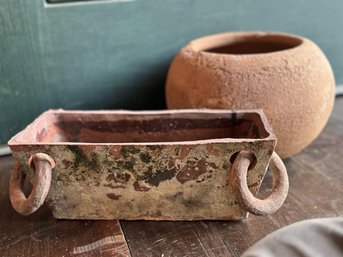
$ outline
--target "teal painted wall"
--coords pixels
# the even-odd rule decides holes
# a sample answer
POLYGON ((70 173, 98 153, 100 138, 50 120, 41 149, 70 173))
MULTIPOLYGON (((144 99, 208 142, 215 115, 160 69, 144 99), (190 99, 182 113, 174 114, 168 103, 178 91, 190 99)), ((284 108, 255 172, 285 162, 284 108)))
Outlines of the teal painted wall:
POLYGON ((282 31, 303 35, 315 41, 323 50, 328 57, 334 69, 337 82, 343 84, 343 1, 277 0, 157 0, 77 2, 73 4, 45 4, 44 0, 1 0, 0 13, 0 143, 4 143, 14 134, 23 128, 43 111, 49 108, 88 109, 109 109, 114 108, 147 109, 165 108, 164 97, 164 83, 169 64, 178 50, 190 40, 203 35, 226 31, 249 30, 282 31))

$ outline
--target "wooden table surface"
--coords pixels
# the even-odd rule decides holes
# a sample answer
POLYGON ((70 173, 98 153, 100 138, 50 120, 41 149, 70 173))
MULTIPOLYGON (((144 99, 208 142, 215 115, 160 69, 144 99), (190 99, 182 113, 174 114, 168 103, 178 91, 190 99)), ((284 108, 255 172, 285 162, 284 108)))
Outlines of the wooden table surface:
MULTIPOLYGON (((135 257, 154 256, 217 256, 239 256, 249 247, 268 234, 286 225, 305 219, 323 217, 343 216, 343 98, 337 98, 334 111, 327 126, 318 139, 302 152, 284 161, 289 173, 290 188, 288 197, 282 208, 274 214, 267 217, 259 217, 251 215, 245 220, 236 222, 212 221, 179 222, 145 221, 77 221, 55 220, 47 208, 43 207, 37 212, 28 217, 23 217, 17 214, 10 205, 8 193, 8 182, 11 170, 14 164, 14 159, 9 156, 0 158, 0 256, 105 256, 131 256, 135 257)), ((261 188, 260 196, 263 197, 270 192, 271 178, 269 172, 261 188)))

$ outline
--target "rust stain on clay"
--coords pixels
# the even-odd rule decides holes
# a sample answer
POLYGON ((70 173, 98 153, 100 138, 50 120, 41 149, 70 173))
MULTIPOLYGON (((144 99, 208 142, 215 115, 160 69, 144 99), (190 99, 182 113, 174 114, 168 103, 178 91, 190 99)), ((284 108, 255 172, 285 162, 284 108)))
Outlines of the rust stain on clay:
POLYGON ((122 175, 112 173, 107 176, 106 181, 110 182, 113 181, 115 183, 125 183, 129 181, 131 177, 131 175, 127 173, 125 173, 122 175))
POLYGON ((160 183, 166 180, 170 180, 170 179, 174 178, 175 175, 177 171, 176 168, 168 169, 161 171, 163 170, 156 170, 154 173, 150 167, 146 172, 144 172, 142 176, 138 177, 143 180, 147 183, 156 187, 158 187, 160 183))
POLYGON ((207 172, 205 160, 199 160, 199 161, 194 164, 194 163, 187 162, 189 163, 183 167, 178 173, 176 177, 179 182, 183 184, 184 183, 191 180, 195 180, 199 178, 199 176, 207 172))
POLYGON ((140 185, 139 181, 135 181, 133 184, 135 191, 140 191, 145 192, 150 190, 151 189, 145 186, 141 185, 140 185))
POLYGON ((112 146, 114 147, 110 147, 109 154, 116 160, 120 159, 121 156, 120 153, 119 147, 112 146))
POLYGON ((122 195, 117 195, 113 193, 109 193, 108 192, 107 197, 113 200, 118 200, 121 196, 122 195))

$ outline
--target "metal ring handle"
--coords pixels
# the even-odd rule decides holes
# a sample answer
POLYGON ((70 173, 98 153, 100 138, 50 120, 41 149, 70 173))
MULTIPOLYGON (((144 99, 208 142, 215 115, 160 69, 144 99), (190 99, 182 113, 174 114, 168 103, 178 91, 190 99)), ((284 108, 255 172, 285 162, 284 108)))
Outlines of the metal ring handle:
POLYGON ((253 161, 251 153, 245 151, 241 151, 237 156, 234 161, 232 165, 231 172, 231 181, 233 189, 234 194, 237 199, 243 208, 247 210, 247 211, 256 215, 267 215, 273 213, 281 207, 287 196, 289 186, 288 179, 287 171, 282 161, 275 151, 273 153, 269 165, 270 170, 272 171, 273 181, 273 188, 271 194, 267 198, 262 200, 254 197, 250 191, 247 184, 247 173, 249 166, 253 161))
POLYGON ((10 193, 10 198, 13 208, 20 214, 26 216, 31 214, 37 210, 44 202, 49 191, 51 180, 52 170, 55 166, 55 162, 49 155, 42 153, 36 153, 29 158, 29 164, 35 171, 33 186, 32 191, 27 199, 22 189, 25 179, 25 174, 23 173, 19 164, 16 164, 11 176, 10 181, 9 189, 10 193))

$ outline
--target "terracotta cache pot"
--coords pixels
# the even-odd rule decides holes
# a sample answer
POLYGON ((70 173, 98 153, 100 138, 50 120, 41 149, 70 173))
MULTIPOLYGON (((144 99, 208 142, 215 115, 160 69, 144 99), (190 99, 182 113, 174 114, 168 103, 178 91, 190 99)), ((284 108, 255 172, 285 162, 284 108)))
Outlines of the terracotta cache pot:
POLYGON ((173 61, 168 74, 166 89, 166 95, 168 108, 211 108, 246 109, 263 108, 278 138, 277 151, 280 156, 285 158, 299 152, 313 141, 319 134, 325 125, 333 108, 335 91, 335 83, 333 73, 328 61, 317 45, 308 39, 298 36, 279 33, 249 32, 229 32, 200 38, 191 42, 180 51, 173 61))
POLYGON ((280 208, 288 193, 288 178, 286 169, 282 161, 274 151, 276 143, 276 137, 263 112, 259 110, 230 111, 226 110, 193 110, 141 111, 76 111, 50 110, 44 113, 25 129, 12 138, 8 143, 17 162, 12 172, 9 188, 11 202, 16 211, 23 215, 31 215, 45 202, 56 219, 76 219, 179 220, 238 220, 246 218, 249 212, 258 215, 268 215, 280 208), (268 197, 262 200, 256 197, 268 166, 272 172, 273 188, 268 197), (26 198, 22 187, 26 176, 33 184, 31 193, 26 198))

